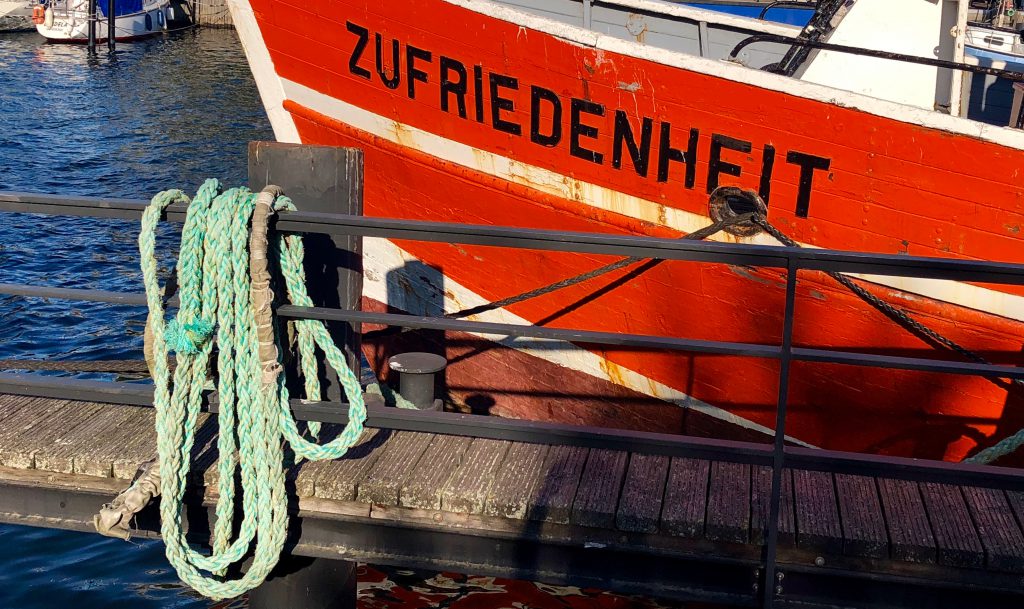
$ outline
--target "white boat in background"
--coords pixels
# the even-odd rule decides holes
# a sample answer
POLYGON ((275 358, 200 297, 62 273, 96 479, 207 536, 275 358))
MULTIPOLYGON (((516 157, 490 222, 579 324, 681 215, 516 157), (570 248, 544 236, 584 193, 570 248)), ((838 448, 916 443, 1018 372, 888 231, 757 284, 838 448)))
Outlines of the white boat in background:
MULTIPOLYGON (((147 37, 164 32, 167 28, 169 0, 114 0, 115 16, 115 40, 120 41, 129 41, 147 37)), ((36 24, 37 31, 50 41, 80 43, 88 41, 88 0, 54 0, 47 3, 43 22, 36 24)), ((98 20, 96 26, 96 36, 99 41, 107 38, 107 18, 108 2, 104 0, 97 0, 98 20)))
POLYGON ((1024 11, 1021 6, 1021 0, 992 0, 986 3, 974 3, 984 7, 973 10, 966 29, 966 42, 968 53, 976 57, 1015 64, 1024 64, 1024 11))
POLYGON ((32 10, 35 3, 28 0, 0 0, 0 32, 31 30, 33 28, 32 15, 32 10))

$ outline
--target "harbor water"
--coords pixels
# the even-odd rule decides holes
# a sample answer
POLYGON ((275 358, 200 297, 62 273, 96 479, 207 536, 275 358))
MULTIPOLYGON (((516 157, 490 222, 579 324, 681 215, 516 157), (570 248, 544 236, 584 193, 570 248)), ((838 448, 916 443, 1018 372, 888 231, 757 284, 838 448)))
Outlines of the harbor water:
MULTIPOLYGON (((227 185, 243 184, 246 176, 246 142, 273 137, 238 40, 231 30, 198 30, 118 46, 117 56, 89 59, 83 47, 47 45, 35 34, 0 35, 0 190, 147 198, 162 189, 176 187, 193 193, 206 177, 218 177, 227 185)), ((115 540, 57 530, 0 525, 0 609, 38 609, 69 606, 77 609, 243 607, 246 599, 215 603, 202 598, 179 584, 159 542, 115 540)), ((135 222, 4 214, 0 227, 0 281, 138 292, 140 288, 135 222)), ((0 296, 0 358, 141 359, 144 309, 0 296)), ((423 607, 486 608, 513 607, 634 608, 662 606, 649 599, 620 597, 595 591, 452 574, 420 573, 361 565, 360 604, 364 607, 423 607)))

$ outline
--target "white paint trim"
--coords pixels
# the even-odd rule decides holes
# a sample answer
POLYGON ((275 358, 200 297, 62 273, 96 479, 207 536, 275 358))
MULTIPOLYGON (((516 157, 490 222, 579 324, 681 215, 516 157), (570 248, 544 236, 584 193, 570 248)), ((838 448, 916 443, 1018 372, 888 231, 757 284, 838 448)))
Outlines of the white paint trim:
POLYGON ((858 110, 910 124, 964 135, 1018 149, 1024 149, 1024 131, 986 124, 929 110, 879 99, 745 67, 731 62, 708 59, 617 38, 575 26, 532 15, 488 0, 442 0, 448 3, 497 19, 549 34, 558 38, 584 46, 633 57, 770 90, 858 110))
MULTIPOLYGON (((475 148, 393 120, 329 96, 294 82, 282 79, 284 92, 290 100, 355 128, 425 154, 552 195, 687 233, 706 227, 711 222, 707 216, 664 206, 655 202, 572 178, 556 172, 475 148)), ((1024 297, 957 282, 927 279, 874 276, 858 276, 871 282, 1024 322, 1024 297)), ((772 245, 779 245, 769 235, 761 235, 743 240, 720 232, 715 240, 772 245)))
MULTIPOLYGON (((408 313, 436 315, 482 305, 490 301, 447 277, 437 277, 433 284, 443 280, 443 286, 430 285, 419 277, 420 271, 410 274, 400 271, 409 263, 416 264, 417 258, 384 238, 364 238, 364 272, 363 295, 408 313), (390 272, 398 272, 407 279, 401 282, 402 289, 388 293, 388 280, 390 272), (443 299, 443 312, 437 309, 443 299)), ((616 379, 609 375, 607 368, 611 364, 602 356, 568 342, 545 339, 521 338, 475 333, 471 334, 526 353, 557 365, 607 381, 684 408, 691 409, 724 422, 772 436, 772 429, 733 414, 721 408, 711 405, 636 372, 623 367, 615 367, 616 379)), ((530 326, 532 322, 503 309, 466 317, 470 320, 530 326)), ((787 435, 788 440, 804 446, 812 446, 787 435)))
POLYGON ((281 81, 278 77, 268 50, 248 0, 228 0, 228 5, 235 28, 238 34, 277 141, 292 143, 301 143, 292 115, 282 108, 285 96, 281 81))

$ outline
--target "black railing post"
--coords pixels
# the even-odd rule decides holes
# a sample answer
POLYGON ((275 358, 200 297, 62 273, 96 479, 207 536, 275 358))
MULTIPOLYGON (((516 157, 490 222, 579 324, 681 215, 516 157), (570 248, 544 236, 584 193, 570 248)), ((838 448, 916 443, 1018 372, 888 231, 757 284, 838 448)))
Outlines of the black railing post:
POLYGON ((97 18, 97 0, 89 0, 88 5, 88 39, 87 43, 89 55, 96 55, 96 46, 97 34, 96 30, 97 18))
POLYGON ((115 37, 116 33, 115 20, 115 0, 107 0, 107 40, 108 52, 113 53, 115 50, 115 37))
POLYGON ((764 580, 761 586, 764 609, 772 609, 776 595, 776 566, 778 535, 778 524, 781 502, 782 480, 785 452, 785 427, 790 369, 792 354, 792 337, 795 309, 795 297, 798 267, 795 259, 790 256, 787 260, 787 274, 786 297, 780 366, 777 414, 774 441, 772 480, 764 564, 764 580))

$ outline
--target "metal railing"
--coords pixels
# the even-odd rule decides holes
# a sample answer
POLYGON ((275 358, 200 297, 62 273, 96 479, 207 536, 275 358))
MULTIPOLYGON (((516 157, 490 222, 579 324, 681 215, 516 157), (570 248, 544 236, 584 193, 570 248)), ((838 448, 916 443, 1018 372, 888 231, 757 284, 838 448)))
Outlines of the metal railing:
MULTIPOLYGON (((290 319, 314 319, 532 338, 778 360, 780 364, 774 445, 641 432, 604 430, 547 423, 524 424, 494 417, 370 407, 367 426, 542 443, 572 444, 624 450, 640 447, 647 452, 772 466, 772 491, 763 565, 767 582, 772 582, 775 565, 783 469, 787 467, 956 484, 970 484, 1024 491, 1024 470, 847 453, 786 445, 785 435, 791 362, 795 361, 838 364, 1024 380, 1024 368, 793 346, 796 290, 799 271, 821 271, 936 279, 1024 286, 1024 265, 990 262, 680 240, 647 237, 443 223, 292 211, 279 217, 277 230, 527 249, 625 256, 779 269, 786 271, 785 306, 781 344, 770 345, 542 327, 414 315, 312 307, 281 306, 277 314, 290 319)), ((136 384, 80 380, 5 373, 0 374, 0 392, 150 406, 152 388, 136 384)), ((0 211, 129 219, 139 219, 148 202, 139 200, 65 197, 0 191, 0 211)), ((94 290, 0 284, 0 294, 145 306, 145 295, 94 290)), ((304 404, 296 400, 292 408, 299 419, 345 423, 345 408, 330 403, 304 404)), ((184 221, 184 207, 169 207, 166 216, 171 221, 184 221)), ((217 409, 214 396, 209 408, 217 409)))

